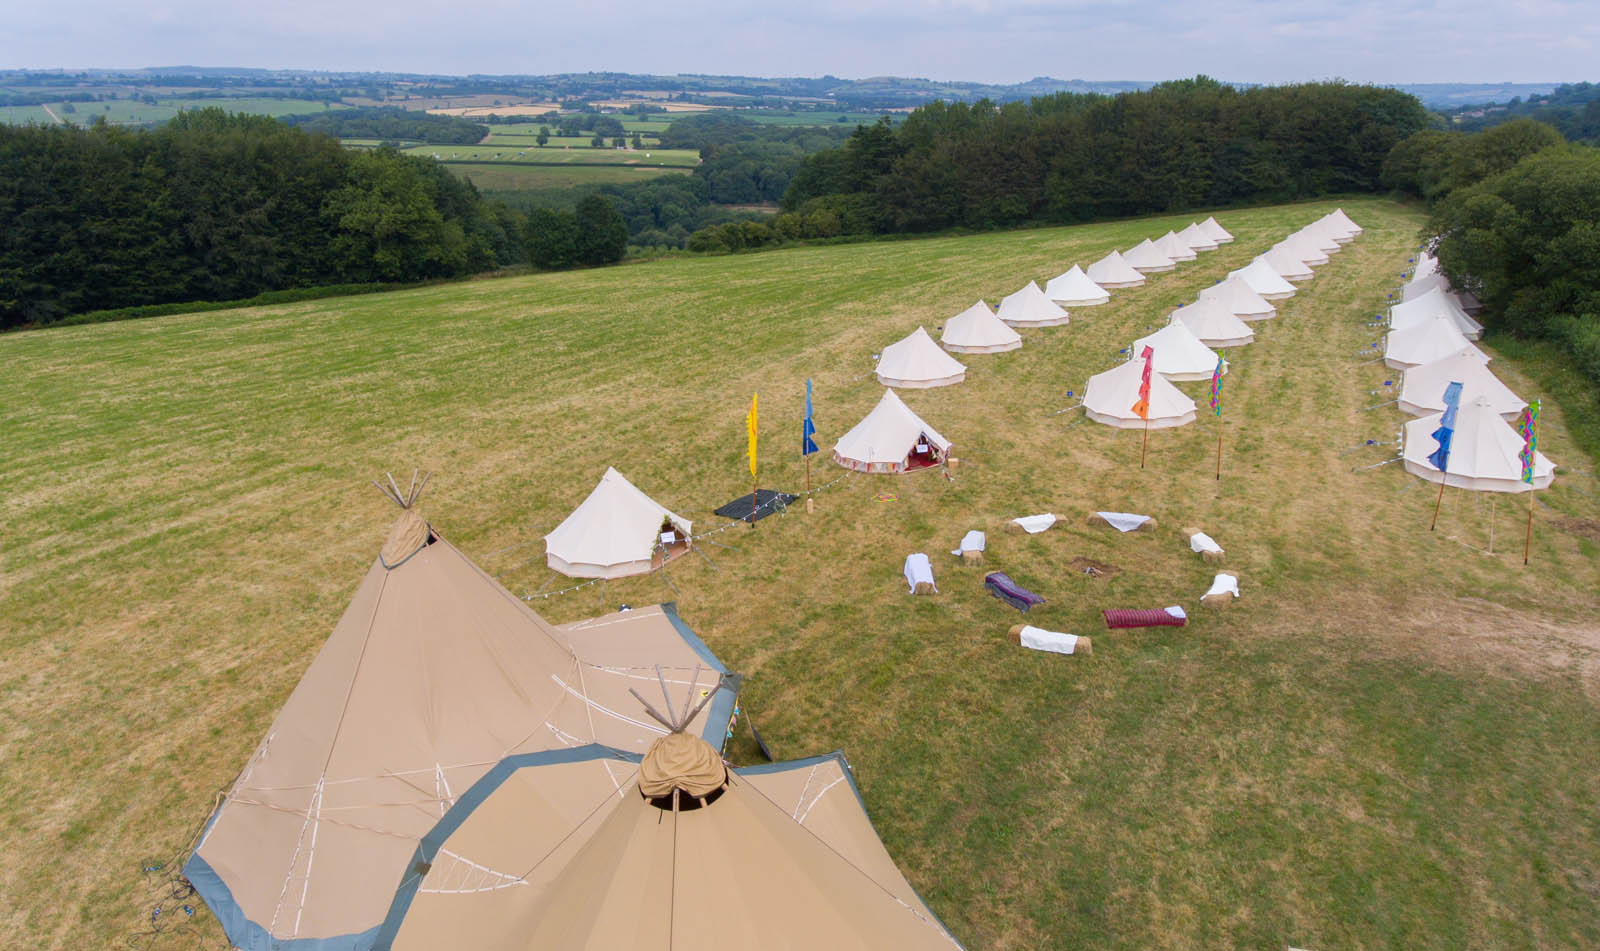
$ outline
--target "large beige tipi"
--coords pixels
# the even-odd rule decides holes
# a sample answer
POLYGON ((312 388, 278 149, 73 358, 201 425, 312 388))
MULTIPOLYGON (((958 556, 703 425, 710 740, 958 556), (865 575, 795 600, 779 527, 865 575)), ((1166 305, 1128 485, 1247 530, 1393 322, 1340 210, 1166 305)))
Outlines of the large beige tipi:
POLYGON ((909 409, 890 388, 883 395, 874 409, 836 443, 832 457, 836 463, 852 470, 874 473, 901 473, 938 466, 944 461, 952 444, 909 409))
POLYGON ((1012 327, 1039 327, 1063 325, 1069 321, 1069 313, 1044 293, 1035 282, 1030 281, 1027 285, 1003 298, 1000 305, 997 319, 1012 327))
POLYGON ((401 951, 467 948, 489 951, 564 948, 616 951, 746 951, 757 948, 826 949, 833 951, 960 949, 958 944, 912 889, 876 836, 842 757, 837 755, 744 769, 728 768, 710 745, 694 737, 675 732, 657 741, 641 759, 594 746, 508 760, 448 815, 416 851, 411 874, 401 881, 377 944, 401 951))
POLYGON ((929 388, 956 384, 963 381, 967 368, 939 347, 920 325, 914 332, 883 350, 875 370, 878 381, 886 386, 908 388, 929 388))
POLYGON ((1087 276, 1103 289, 1120 289, 1141 286, 1146 282, 1145 275, 1127 263, 1119 251, 1113 250, 1103 258, 1090 265, 1086 272, 1087 276))
POLYGON ((1044 289, 1047 297, 1065 308, 1095 306, 1107 303, 1110 297, 1108 291, 1092 280, 1079 265, 1074 264, 1070 269, 1049 280, 1044 289))
MULTIPOLYGON (((662 678, 684 690, 713 690, 725 677, 724 667, 667 606, 630 611, 566 631, 555 628, 467 559, 410 508, 403 512, 337 625, 284 704, 207 825, 183 871, 238 948, 367 949, 423 836, 500 761, 509 756, 595 743, 640 753, 668 731, 638 714, 628 691, 659 664, 662 678)), ((734 692, 725 689, 694 718, 691 730, 720 748, 734 709, 734 692)))
POLYGON ((692 545, 692 523, 651 499, 617 471, 609 466, 592 492, 573 512, 545 537, 548 567, 566 576, 585 578, 614 578, 647 573, 689 550, 692 545))

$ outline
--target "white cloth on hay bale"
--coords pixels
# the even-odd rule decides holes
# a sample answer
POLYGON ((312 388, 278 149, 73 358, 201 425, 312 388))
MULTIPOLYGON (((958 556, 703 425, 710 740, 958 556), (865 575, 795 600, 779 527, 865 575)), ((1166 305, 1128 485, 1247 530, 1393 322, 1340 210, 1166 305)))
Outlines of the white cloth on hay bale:
POLYGON ((915 553, 907 556, 904 567, 904 575, 910 587, 910 591, 914 593, 918 583, 926 583, 935 591, 937 591, 930 560, 925 553, 915 553))
POLYGON ((1190 536, 1190 545, 1193 552, 1200 554, 1210 553, 1217 554, 1222 554, 1223 550, 1210 536, 1203 532, 1197 532, 1190 536))
POLYGON ((977 530, 972 530, 967 532, 956 549, 951 552, 953 555, 960 556, 967 551, 984 551, 986 547, 986 537, 984 532, 977 530))
POLYGON ((1162 609, 1168 614, 1175 618, 1186 619, 1187 615, 1182 607, 1174 605, 1162 609))
POLYGON ((1240 596, 1237 576, 1226 573, 1218 573, 1215 578, 1210 588, 1203 597, 1209 597, 1226 593, 1230 593, 1236 598, 1240 596))
POLYGON ((1136 530, 1142 525, 1150 520, 1150 516, 1129 513, 1107 512, 1102 511, 1096 513, 1109 524, 1120 532, 1126 533, 1136 530))
POLYGON ((1020 633, 1020 643, 1022 647, 1036 650, 1070 655, 1074 653, 1079 638, 1075 635, 1049 631, 1029 625, 1023 627, 1020 633))
POLYGON ((1042 532, 1050 528, 1057 519, 1054 514, 1043 514, 1016 518, 1012 520, 1030 534, 1042 532))

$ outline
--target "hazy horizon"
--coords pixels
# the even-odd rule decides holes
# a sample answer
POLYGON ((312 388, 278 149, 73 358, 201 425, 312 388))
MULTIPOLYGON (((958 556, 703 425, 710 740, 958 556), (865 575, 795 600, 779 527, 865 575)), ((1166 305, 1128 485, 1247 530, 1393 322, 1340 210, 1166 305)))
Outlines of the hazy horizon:
POLYGON ((383 4, 362 0, 329 7, 298 0, 258 8, 221 9, 192 0, 167 0, 136 8, 83 0, 18 9, 8 17, 12 42, 0 69, 137 69, 179 65, 342 72, 506 75, 599 72, 862 78, 892 76, 1011 85, 1040 76, 1095 81, 1159 81, 1205 74, 1230 82, 1271 84, 1331 79, 1391 85, 1434 83, 1561 83, 1592 79, 1600 54, 1600 8, 1567 0, 1417 4, 1400 10, 1361 0, 1334 9, 1300 0, 1277 3, 1231 0, 1199 10, 1141 0, 1123 5, 995 0, 894 1, 869 7, 827 0, 794 10, 756 10, 719 0, 696 0, 669 8, 626 0, 601 0, 581 11, 489 3, 466 18, 414 0, 383 4))

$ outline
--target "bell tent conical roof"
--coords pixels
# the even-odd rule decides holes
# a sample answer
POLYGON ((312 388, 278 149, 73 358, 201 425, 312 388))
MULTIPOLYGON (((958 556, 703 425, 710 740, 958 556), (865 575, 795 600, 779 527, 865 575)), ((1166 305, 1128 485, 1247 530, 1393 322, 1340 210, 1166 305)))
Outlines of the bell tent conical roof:
POLYGON ((1209 217, 1203 221, 1199 223, 1199 227, 1214 241, 1219 245, 1232 242, 1235 238, 1219 224, 1214 217, 1209 217))
POLYGON ((1081 267, 1075 264, 1068 270, 1048 281, 1043 292, 1049 299, 1064 307, 1078 307, 1093 306, 1108 303, 1110 294, 1090 278, 1081 267))
POLYGON ((1259 296, 1268 301, 1284 299, 1294 296, 1297 290, 1292 283, 1288 281, 1262 256, 1258 256, 1246 267, 1230 272, 1229 276, 1242 278, 1259 296))
POLYGON ((1142 286, 1146 280, 1145 275, 1128 264, 1119 251, 1113 250, 1100 260, 1090 265, 1086 272, 1087 276, 1099 286, 1106 289, 1118 289, 1142 286))
POLYGON ((572 578, 612 578, 647 573, 660 565, 659 537, 669 524, 686 542, 692 535, 692 523, 651 499, 617 471, 609 466, 587 498, 545 538, 549 568, 572 578))
POLYGON ((1387 336, 1384 352, 1384 363, 1392 369, 1405 369, 1427 363, 1468 350, 1475 354, 1484 363, 1489 362, 1489 358, 1469 342, 1447 317, 1438 315, 1401 331, 1391 331, 1387 336))
POLYGON ((1136 356, 1114 368, 1092 376, 1087 382, 1083 402, 1087 418, 1117 428, 1171 428, 1193 422, 1195 418, 1195 403, 1159 374, 1153 372, 1150 379, 1148 421, 1134 413, 1133 407, 1138 400, 1143 371, 1143 360, 1136 356))
POLYGON ((1390 307, 1390 328, 1396 330, 1404 330, 1425 322, 1439 315, 1444 315, 1469 341, 1480 338, 1484 327, 1471 317, 1443 292, 1436 287, 1427 292, 1390 307))
POLYGON ((833 454, 834 461, 840 465, 854 470, 877 473, 900 473, 916 467, 911 458, 916 447, 924 441, 938 451, 936 461, 949 451, 952 444, 908 408, 890 388, 883 395, 874 409, 836 443, 833 454))
POLYGON ((1404 370, 1398 401, 1398 409, 1415 416, 1442 413, 1445 408, 1443 395, 1450 382, 1463 383, 1459 406, 1485 399, 1498 414, 1509 420, 1517 416, 1527 405, 1488 369, 1477 350, 1467 350, 1404 370))
POLYGON ((1230 347, 1246 345, 1254 341, 1251 327, 1229 310, 1217 297, 1201 297, 1200 299, 1173 312, 1170 320, 1181 324, 1202 344, 1208 347, 1230 347))
POLYGON ((1192 223, 1177 233, 1178 238, 1196 252, 1202 252, 1216 250, 1218 246, 1217 242, 1197 223, 1192 223))
POLYGON ((1176 267, 1176 261, 1161 251, 1157 245, 1149 239, 1145 240, 1122 254, 1127 264, 1142 273, 1153 273, 1171 271, 1176 267))
MULTIPOLYGON (((984 301, 980 300, 966 310, 946 322, 940 341, 946 349, 956 352, 969 353, 994 353, 1014 350, 1022 347, 1022 339, 1013 329, 995 315, 984 301)), ((1038 285, 1029 285, 1036 290, 1038 285)))
POLYGON ((1210 379, 1218 364, 1218 355, 1198 339, 1182 321, 1174 321, 1157 331, 1136 340, 1128 351, 1138 356, 1148 345, 1153 351, 1153 370, 1171 381, 1180 382, 1210 379))
POLYGON ((1407 422, 1404 427, 1403 464, 1407 471, 1430 482, 1472 490, 1516 493, 1546 488, 1552 483, 1555 466, 1543 453, 1536 450, 1532 484, 1522 482, 1524 440, 1514 427, 1499 415, 1486 398, 1481 396, 1472 402, 1459 405, 1444 472, 1429 457, 1438 449, 1438 442, 1432 435, 1440 428, 1442 413, 1432 414, 1407 422))
POLYGON ((1186 262, 1196 260, 1197 256, 1196 251, 1174 232, 1169 230, 1166 234, 1157 239, 1155 243, 1158 250, 1167 257, 1176 262, 1186 262))
POLYGON ((963 382, 966 368, 938 346, 920 325, 914 332, 883 350, 875 371, 878 381, 886 386, 909 388, 930 388, 963 382))
POLYGON ((1255 291, 1244 277, 1234 273, 1223 281, 1201 290, 1198 296, 1202 299, 1215 299, 1231 313, 1245 321, 1268 319, 1276 316, 1276 308, 1264 297, 1255 291))
POLYGON ((1027 285, 1003 298, 1001 302, 997 319, 1013 327, 1040 327, 1066 324, 1070 320, 1068 312, 1046 295, 1035 282, 1030 281, 1027 285))

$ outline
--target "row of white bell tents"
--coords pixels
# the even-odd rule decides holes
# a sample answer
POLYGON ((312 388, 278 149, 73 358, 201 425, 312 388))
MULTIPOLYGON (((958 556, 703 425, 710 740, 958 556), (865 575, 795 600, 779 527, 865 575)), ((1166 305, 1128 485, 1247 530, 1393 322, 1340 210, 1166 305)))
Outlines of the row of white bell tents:
POLYGON ((1468 339, 1475 340, 1482 336, 1483 326, 1460 307, 1456 301, 1439 288, 1433 287, 1427 291, 1392 306, 1388 317, 1391 330, 1404 330, 1426 322, 1438 315, 1443 315, 1468 339))
POLYGON ((1435 290, 1439 290, 1466 313, 1476 313, 1482 310, 1481 302, 1470 292, 1454 288, 1444 274, 1435 269, 1431 273, 1421 276, 1415 276, 1401 288, 1401 302, 1413 300, 1435 290))

